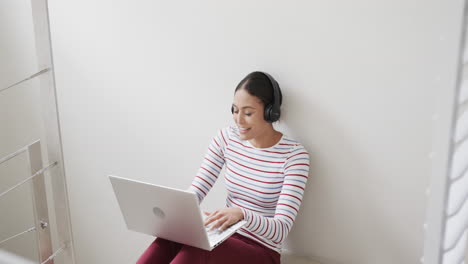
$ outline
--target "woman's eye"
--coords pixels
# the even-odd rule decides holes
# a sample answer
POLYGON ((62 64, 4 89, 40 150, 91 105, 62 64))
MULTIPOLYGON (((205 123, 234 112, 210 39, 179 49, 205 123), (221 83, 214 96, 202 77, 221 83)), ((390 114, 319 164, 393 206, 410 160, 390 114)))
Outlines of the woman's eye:
POLYGON ((251 113, 245 113, 246 116, 251 116, 253 114, 251 113))

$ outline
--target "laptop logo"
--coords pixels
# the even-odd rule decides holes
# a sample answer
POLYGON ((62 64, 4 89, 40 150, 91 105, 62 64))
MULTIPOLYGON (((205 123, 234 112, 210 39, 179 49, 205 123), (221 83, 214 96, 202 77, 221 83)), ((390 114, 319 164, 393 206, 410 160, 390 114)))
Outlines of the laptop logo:
POLYGON ((163 210, 158 207, 154 207, 153 210, 154 215, 155 215, 160 218, 164 218, 165 216, 165 212, 164 214, 163 210))

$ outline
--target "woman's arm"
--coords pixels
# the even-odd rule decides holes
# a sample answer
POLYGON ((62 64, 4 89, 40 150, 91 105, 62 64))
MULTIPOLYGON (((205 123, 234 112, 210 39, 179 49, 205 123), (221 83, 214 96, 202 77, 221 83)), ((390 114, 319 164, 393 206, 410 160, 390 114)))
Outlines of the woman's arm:
POLYGON ((244 218, 247 222, 245 228, 254 236, 272 241, 278 244, 284 241, 292 227, 301 204, 309 172, 309 156, 306 150, 301 146, 290 153, 290 155, 284 165, 284 180, 277 204, 274 217, 267 217, 247 209, 241 208, 244 218))
POLYGON ((211 189, 217 180, 223 166, 225 162, 224 156, 224 152, 226 148, 227 144, 227 129, 221 129, 216 136, 212 139, 205 156, 197 173, 193 180, 189 190, 196 194, 200 203, 205 197, 211 189))

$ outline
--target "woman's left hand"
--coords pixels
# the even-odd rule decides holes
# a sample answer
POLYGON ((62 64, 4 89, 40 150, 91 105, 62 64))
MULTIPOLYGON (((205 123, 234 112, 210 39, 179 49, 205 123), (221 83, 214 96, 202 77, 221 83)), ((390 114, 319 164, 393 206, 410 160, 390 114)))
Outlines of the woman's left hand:
POLYGON ((218 210, 215 211, 211 213, 207 212, 203 213, 208 216, 205 220, 205 226, 207 226, 212 223, 215 222, 210 229, 211 230, 216 229, 214 228, 219 228, 220 231, 223 231, 230 226, 236 223, 244 218, 243 212, 239 208, 235 207, 231 207, 229 208, 225 208, 218 210))

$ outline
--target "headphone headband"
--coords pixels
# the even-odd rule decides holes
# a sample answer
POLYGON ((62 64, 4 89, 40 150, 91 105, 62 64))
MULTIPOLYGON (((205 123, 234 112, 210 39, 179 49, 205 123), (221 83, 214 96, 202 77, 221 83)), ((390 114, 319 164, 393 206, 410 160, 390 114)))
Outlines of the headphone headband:
POLYGON ((280 101, 280 90, 278 82, 269 74, 265 72, 261 72, 266 76, 267 76, 272 86, 273 90, 273 98, 274 96, 273 104, 279 108, 281 104, 280 101))
POLYGON ((273 104, 266 106, 265 107, 265 120, 272 123, 278 120, 280 116, 280 108, 281 104, 280 97, 281 97, 280 92, 280 88, 278 82, 269 74, 265 72, 260 72, 263 73, 268 78, 272 86, 273 90, 273 104))

